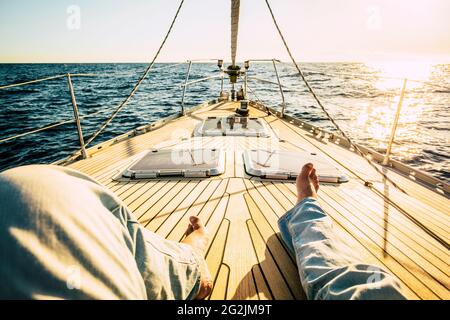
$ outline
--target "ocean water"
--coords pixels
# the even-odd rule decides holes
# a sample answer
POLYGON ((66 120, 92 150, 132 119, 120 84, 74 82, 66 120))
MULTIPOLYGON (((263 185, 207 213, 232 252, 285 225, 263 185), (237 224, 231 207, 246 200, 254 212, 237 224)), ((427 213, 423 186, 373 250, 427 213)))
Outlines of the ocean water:
MULTIPOLYGON (((385 152, 403 81, 396 78, 405 75, 423 82, 408 81, 407 89, 392 154, 395 158, 450 183, 450 64, 404 66, 392 65, 372 65, 360 63, 307 63, 302 65, 307 77, 328 110, 353 140, 381 152, 385 152)), ((83 118, 82 125, 85 139, 95 132, 115 108, 130 92, 145 68, 146 64, 0 64, 0 86, 66 73, 94 73, 97 77, 74 77, 73 81, 80 114, 87 115, 99 111, 96 115, 83 118)), ((0 90, 0 139, 8 137, 73 117, 73 113, 66 78, 61 78, 36 84, 0 90)), ((186 65, 182 64, 167 68, 168 64, 157 64, 154 68, 162 68, 151 73, 129 104, 94 142, 99 143, 134 128, 179 112, 186 65)), ((79 147, 75 124, 71 123, 55 128, 0 144, 0 171, 16 166, 34 163, 50 163, 68 156, 79 147)), ((300 81, 292 64, 282 63, 277 66, 281 81, 285 87, 286 112, 332 131, 332 126, 300 81)), ((220 79, 216 79, 189 86, 186 96, 186 106, 191 107, 204 101, 216 98, 220 89, 220 79)), ((250 79, 249 85, 257 96, 250 94, 251 98, 260 100, 267 105, 280 108, 281 104, 280 93, 277 85, 250 79)), ((272 64, 251 64, 249 76, 276 82, 272 64)), ((219 73, 215 64, 200 63, 192 66, 190 81, 219 73)), ((225 88, 229 87, 226 80, 225 88)))

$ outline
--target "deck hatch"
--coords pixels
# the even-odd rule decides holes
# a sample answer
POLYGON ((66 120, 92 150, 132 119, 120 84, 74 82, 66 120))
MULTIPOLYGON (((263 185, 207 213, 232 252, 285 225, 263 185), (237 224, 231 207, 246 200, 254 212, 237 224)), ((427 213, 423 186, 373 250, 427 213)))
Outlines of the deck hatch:
POLYGON ((269 137, 270 135, 269 131, 263 120, 259 118, 232 116, 227 117, 209 117, 202 122, 196 129, 194 133, 195 136, 236 136, 259 137, 269 137))
POLYGON ((308 162, 314 163, 318 173, 319 181, 333 183, 339 183, 348 182, 348 177, 341 172, 331 163, 324 158, 316 154, 305 151, 294 152, 280 151, 254 150, 247 150, 243 153, 245 169, 247 174, 265 179, 284 180, 295 179, 297 176, 301 167, 308 162))
POLYGON ((157 178, 179 176, 199 178, 220 175, 225 171, 225 155, 223 151, 218 149, 166 149, 164 150, 156 150, 148 151, 143 157, 136 161, 128 168, 123 172, 122 176, 127 178, 136 179, 153 179, 157 178))

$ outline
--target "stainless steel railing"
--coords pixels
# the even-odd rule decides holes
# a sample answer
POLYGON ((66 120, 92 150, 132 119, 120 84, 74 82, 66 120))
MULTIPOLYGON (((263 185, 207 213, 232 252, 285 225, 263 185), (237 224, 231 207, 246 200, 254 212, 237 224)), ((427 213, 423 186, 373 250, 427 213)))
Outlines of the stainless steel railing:
MULTIPOLYGON (((0 86, 0 90, 9 89, 15 87, 25 86, 58 79, 65 78, 67 79, 69 94, 73 111, 73 118, 58 121, 54 123, 50 124, 8 137, 0 139, 0 144, 33 134, 34 134, 48 130, 71 123, 75 123, 77 131, 80 148, 80 152, 83 159, 87 158, 88 154, 87 155, 86 147, 81 124, 81 120, 85 118, 90 117, 111 111, 109 110, 101 110, 81 116, 80 117, 72 79, 75 77, 110 77, 114 75, 123 75, 119 73, 107 74, 87 74, 89 73, 81 74, 72 74, 68 73, 29 81, 0 86)), ((171 64, 171 65, 153 69, 154 71, 161 70, 180 65, 181 63, 171 64)))
POLYGON ((281 96, 282 102, 281 118, 282 117, 284 117, 286 105, 284 93, 283 89, 278 72, 276 65, 277 60, 275 59, 272 60, 274 69, 278 84, 281 96))
MULTIPOLYGON (((59 79, 65 77, 67 78, 69 88, 69 92, 73 109, 74 118, 72 119, 64 120, 39 128, 34 129, 29 131, 6 138, 0 139, 0 143, 3 143, 9 141, 32 134, 48 130, 56 127, 75 122, 77 127, 80 145, 82 152, 82 157, 86 158, 87 156, 84 144, 84 140, 81 125, 81 118, 79 114, 72 82, 72 77, 84 77, 97 76, 90 74, 65 74, 25 82, 3 86, 0 87, 0 89, 8 89, 14 87, 29 85, 52 80, 59 79)), ((88 115, 91 116, 100 113, 98 112, 88 115)))
POLYGON ((187 86, 187 85, 189 78, 192 65, 192 61, 188 61, 188 66, 186 74, 185 82, 184 84, 182 97, 181 106, 181 111, 182 115, 185 115, 185 108, 184 103, 187 86))
POLYGON ((83 159, 86 159, 87 157, 82 129, 79 115, 78 108, 74 91, 73 85, 70 74, 68 74, 67 77, 69 88, 74 115, 74 119, 76 123, 80 146, 83 159))

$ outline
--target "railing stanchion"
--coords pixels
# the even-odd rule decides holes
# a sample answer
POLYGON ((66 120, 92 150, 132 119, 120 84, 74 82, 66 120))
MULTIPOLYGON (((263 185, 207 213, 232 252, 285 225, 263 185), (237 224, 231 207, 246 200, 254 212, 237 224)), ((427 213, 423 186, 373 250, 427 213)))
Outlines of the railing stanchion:
POLYGON ((71 99, 72 104, 73 108, 74 116, 77 128, 79 139, 81 149, 81 153, 84 160, 87 158, 87 152, 86 154, 85 144, 82 131, 80 119, 76 100, 74 92, 74 90, 70 74, 67 74, 67 77, 71 99))
POLYGON ((276 59, 272 59, 273 64, 274 68, 278 83, 282 100, 282 108, 281 115, 282 119, 284 117, 285 109, 286 106, 284 93, 282 87, 282 86, 277 69, 276 64, 276 59))
POLYGON ((185 108, 184 103, 187 86, 187 83, 189 79, 191 67, 192 65, 192 61, 188 61, 188 66, 185 80, 185 84, 184 85, 182 98, 181 105, 181 111, 182 115, 185 115, 185 108))
POLYGON ((391 133, 385 156, 383 160, 383 165, 387 165, 389 164, 390 156, 392 150, 392 146, 395 139, 396 132, 398 125, 401 110, 404 99, 405 94, 407 85, 407 79, 404 79, 404 80, 401 93, 394 120, 392 127, 391 133))

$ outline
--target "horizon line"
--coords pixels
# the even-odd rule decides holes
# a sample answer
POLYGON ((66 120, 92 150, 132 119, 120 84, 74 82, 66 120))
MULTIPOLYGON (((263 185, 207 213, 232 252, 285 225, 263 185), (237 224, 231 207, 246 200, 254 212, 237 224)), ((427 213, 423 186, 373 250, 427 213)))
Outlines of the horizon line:
MULTIPOLYGON (((0 64, 67 64, 148 64, 151 62, 145 61, 94 61, 72 62, 60 61, 62 62, 49 62, 45 61, 41 62, 29 62, 25 61, 15 62, 4 62, 0 61, 0 64)), ((297 61, 297 63, 362 63, 370 63, 375 60, 334 60, 336 61, 326 60, 322 61, 318 60, 305 60, 301 61, 297 61)), ((417 60, 416 63, 427 63, 425 62, 436 64, 450 64, 450 60, 427 60, 417 60)), ((189 62, 191 60, 185 60, 183 61, 168 61, 154 62, 157 64, 181 64, 189 62)), ((212 59, 198 60, 193 59, 192 62, 193 63, 217 64, 212 59)), ((252 64, 258 64, 273 63, 270 61, 252 61, 250 60, 252 64)), ((400 62, 403 61, 412 61, 408 59, 403 60, 397 59, 381 60, 384 61, 400 62)), ((281 63, 285 63, 292 64, 292 61, 280 61, 281 63)), ((231 63, 231 61, 224 60, 224 63, 231 63)), ((241 61, 238 62, 242 64, 245 60, 241 61)))

